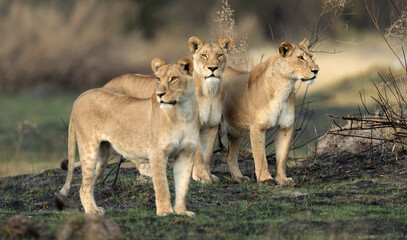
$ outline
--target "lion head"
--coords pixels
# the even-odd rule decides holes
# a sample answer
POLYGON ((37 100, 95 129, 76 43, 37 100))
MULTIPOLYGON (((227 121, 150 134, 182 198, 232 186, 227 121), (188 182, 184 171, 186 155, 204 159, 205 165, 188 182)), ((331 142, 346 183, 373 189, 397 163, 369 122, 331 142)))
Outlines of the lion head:
POLYGON ((161 109, 169 109, 173 108, 177 104, 181 104, 185 102, 194 92, 194 82, 192 77, 193 71, 193 62, 191 58, 183 58, 179 60, 177 64, 165 64, 163 60, 156 58, 152 60, 151 66, 156 76, 157 81, 155 91, 155 93, 161 109))
POLYGON ((221 38, 218 42, 202 42, 199 38, 195 37, 191 37, 188 43, 190 50, 193 55, 195 71, 205 79, 219 79, 225 70, 227 66, 228 54, 232 47, 233 43, 231 37, 225 37, 221 38))
POLYGON ((297 44, 293 44, 285 42, 281 43, 279 47, 279 51, 281 63, 281 72, 288 78, 294 80, 300 80, 304 82, 309 85, 313 83, 318 74, 319 69, 318 65, 314 62, 312 53, 308 49, 309 42, 305 38, 301 43, 297 44))

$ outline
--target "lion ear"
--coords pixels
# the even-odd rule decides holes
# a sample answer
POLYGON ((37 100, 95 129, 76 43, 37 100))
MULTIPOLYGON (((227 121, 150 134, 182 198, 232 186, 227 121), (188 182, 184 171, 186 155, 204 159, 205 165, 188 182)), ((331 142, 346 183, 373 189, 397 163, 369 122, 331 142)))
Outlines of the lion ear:
POLYGON ((195 37, 191 37, 188 42, 188 44, 189 48, 193 55, 196 51, 201 47, 202 43, 202 42, 199 38, 195 37))
POLYGON ((233 40, 229 37, 224 37, 219 40, 220 47, 221 46, 223 48, 229 53, 233 45, 233 40))
POLYGON ((309 42, 307 38, 306 38, 301 42, 298 44, 301 46, 305 46, 303 47, 309 48, 310 43, 309 42))
POLYGON ((158 58, 154 58, 151 63, 151 66, 154 73, 156 73, 160 67, 161 67, 166 64, 165 63, 163 60, 162 60, 158 58))
POLYGON ((286 42, 282 42, 284 43, 281 43, 279 48, 279 52, 282 57, 290 56, 292 53, 294 48, 292 44, 286 42))
POLYGON ((187 74, 192 76, 193 72, 193 60, 190 58, 185 57, 183 58, 178 61, 178 65, 181 69, 183 71, 187 73, 187 74))

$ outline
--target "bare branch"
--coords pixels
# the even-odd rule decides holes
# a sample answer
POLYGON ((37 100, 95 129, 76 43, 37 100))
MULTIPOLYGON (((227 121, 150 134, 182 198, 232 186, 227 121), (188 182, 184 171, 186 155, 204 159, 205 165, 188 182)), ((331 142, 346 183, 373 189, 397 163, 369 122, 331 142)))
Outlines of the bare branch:
POLYGON ((340 16, 344 15, 344 11, 347 6, 349 1, 347 0, 324 0, 322 6, 320 14, 317 19, 312 31, 312 36, 310 39, 310 43, 309 47, 310 49, 315 46, 316 43, 320 41, 322 35, 326 34, 325 33, 340 16), (327 22, 323 26, 323 20, 325 20, 325 18, 327 22))
POLYGON ((369 7, 366 0, 363 0, 365 8, 371 19, 371 20, 375 27, 378 32, 386 43, 387 45, 394 55, 398 60, 403 68, 406 70, 406 74, 407 72, 407 64, 402 61, 391 45, 383 32, 382 32, 378 23, 378 18, 372 14, 372 10, 369 7))

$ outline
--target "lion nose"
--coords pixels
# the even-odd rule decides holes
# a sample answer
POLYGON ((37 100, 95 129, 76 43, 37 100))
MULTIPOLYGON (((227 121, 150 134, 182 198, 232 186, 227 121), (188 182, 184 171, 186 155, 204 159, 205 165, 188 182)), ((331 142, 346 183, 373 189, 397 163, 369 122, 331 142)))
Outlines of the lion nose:
POLYGON ((320 69, 314 69, 316 70, 311 70, 311 72, 314 72, 312 73, 317 74, 319 70, 320 69))
POLYGON ((219 68, 217 67, 208 67, 208 69, 209 69, 213 72, 217 69, 219 68))
POLYGON ((157 96, 161 98, 161 97, 165 95, 167 93, 163 92, 165 93, 156 93, 157 96))

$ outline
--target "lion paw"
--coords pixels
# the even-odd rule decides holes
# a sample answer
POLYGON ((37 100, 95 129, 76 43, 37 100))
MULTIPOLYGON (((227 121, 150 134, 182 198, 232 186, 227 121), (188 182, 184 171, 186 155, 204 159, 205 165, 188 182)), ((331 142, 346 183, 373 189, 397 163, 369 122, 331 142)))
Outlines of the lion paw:
POLYGON ((293 182, 292 178, 286 178, 288 177, 281 178, 277 178, 277 176, 275 180, 277 184, 282 185, 289 185, 293 183, 293 182))
POLYGON ((85 213, 91 214, 95 214, 104 215, 105 211, 102 207, 97 207, 93 209, 88 211, 85 211, 85 213))
POLYGON ((96 211, 98 214, 103 215, 104 215, 105 211, 104 208, 100 207, 98 207, 96 211))
POLYGON ((212 174, 211 173, 211 177, 210 177, 212 182, 219 182, 219 179, 216 175, 212 174))
POLYGON ((250 182, 250 178, 245 176, 241 176, 243 177, 236 177, 234 178, 236 182, 237 181, 239 183, 246 183, 250 182))
POLYGON ((190 217, 195 216, 195 213, 191 211, 184 210, 180 211, 175 210, 176 214, 181 215, 189 216, 190 217))
POLYGON ((199 173, 201 174, 193 174, 192 176, 193 180, 197 181, 204 184, 208 184, 212 183, 211 177, 206 173, 205 174, 199 173))
POLYGON ((182 213, 181 214, 181 215, 185 215, 191 217, 195 216, 195 213, 191 211, 186 211, 182 213))
POLYGON ((174 213, 173 209, 171 208, 170 208, 166 210, 157 210, 157 215, 160 216, 167 216, 174 213))
POLYGON ((275 183, 273 178, 268 178, 270 179, 266 179, 258 182, 259 186, 266 185, 274 185, 275 183))

